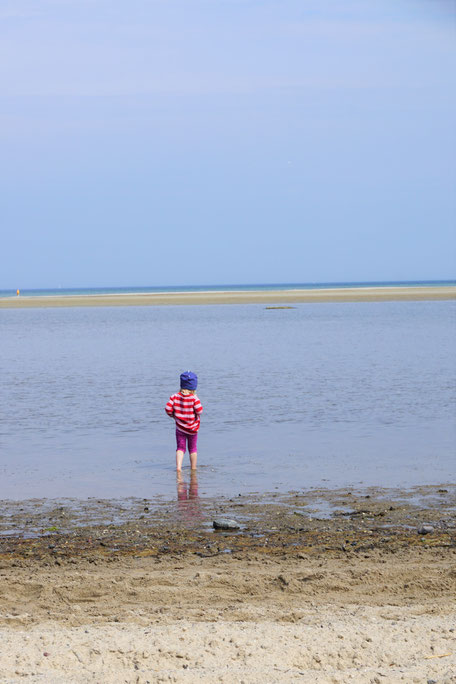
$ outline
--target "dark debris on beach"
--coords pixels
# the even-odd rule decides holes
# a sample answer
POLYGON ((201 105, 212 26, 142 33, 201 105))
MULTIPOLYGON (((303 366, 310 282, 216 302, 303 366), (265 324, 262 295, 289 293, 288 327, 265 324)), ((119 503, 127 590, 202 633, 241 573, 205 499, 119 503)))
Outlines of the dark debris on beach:
POLYGON ((252 553, 265 556, 314 557, 321 555, 368 555, 378 552, 395 553, 404 548, 436 547, 443 549, 456 549, 456 485, 443 485, 439 487, 421 487, 406 491, 370 489, 362 492, 321 490, 280 494, 239 496, 233 499, 199 499, 157 503, 147 500, 109 501, 105 500, 63 501, 36 500, 24 502, 2 502, 0 521, 0 561, 22 564, 29 559, 60 565, 73 562, 82 557, 93 563, 104 560, 112 562, 121 557, 153 557, 159 562, 162 557, 195 554, 202 558, 225 554, 237 557, 252 553), (213 530, 214 518, 231 518, 240 524, 240 530, 213 530), (430 526, 433 532, 425 535, 418 532, 423 525, 430 526))

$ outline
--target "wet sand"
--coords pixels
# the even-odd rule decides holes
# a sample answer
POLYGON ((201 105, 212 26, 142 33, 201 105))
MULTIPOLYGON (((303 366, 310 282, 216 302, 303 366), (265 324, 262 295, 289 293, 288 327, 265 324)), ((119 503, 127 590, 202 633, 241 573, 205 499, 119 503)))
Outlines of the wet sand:
POLYGON ((443 485, 403 491, 373 489, 277 493, 201 501, 197 495, 177 501, 118 500, 2 502, 0 549, 0 682, 139 682, 391 682, 456 682, 456 485, 443 485), (236 519, 241 529, 231 532, 214 532, 211 521, 219 517, 236 519), (430 524, 434 530, 426 535, 417 532, 422 523, 430 524))
POLYGON ((456 299, 456 286, 418 287, 376 287, 354 288, 333 288, 313 290, 293 290, 202 292, 188 292, 128 294, 82 295, 0 297, 0 308, 58 307, 85 306, 136 306, 226 304, 289 304, 321 302, 404 301, 445 300, 456 299))

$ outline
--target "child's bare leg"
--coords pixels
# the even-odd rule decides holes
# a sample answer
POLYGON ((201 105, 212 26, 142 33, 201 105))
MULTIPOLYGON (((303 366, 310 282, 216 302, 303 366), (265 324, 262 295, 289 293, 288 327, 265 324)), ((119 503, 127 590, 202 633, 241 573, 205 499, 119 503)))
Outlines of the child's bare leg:
POLYGON ((176 453, 176 469, 177 471, 181 471, 183 462, 184 452, 181 450, 177 450, 176 453))
POLYGON ((196 470, 197 464, 197 452, 192 452, 194 453, 190 453, 190 460, 191 468, 192 470, 196 470))

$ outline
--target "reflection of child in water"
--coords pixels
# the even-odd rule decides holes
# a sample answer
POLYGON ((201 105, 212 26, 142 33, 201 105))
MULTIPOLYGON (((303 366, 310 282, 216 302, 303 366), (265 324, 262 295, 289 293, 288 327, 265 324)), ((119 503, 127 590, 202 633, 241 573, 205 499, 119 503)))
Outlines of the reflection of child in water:
POLYGON ((191 471, 189 486, 185 481, 180 471, 177 472, 177 490, 178 508, 184 522, 194 525, 197 522, 203 518, 200 508, 200 504, 198 494, 198 488, 197 475, 195 470, 191 471))
POLYGON ((188 371, 180 375, 180 392, 173 394, 168 401, 165 408, 166 413, 175 420, 176 426, 176 442, 177 446, 176 455, 176 471, 182 470, 182 464, 187 445, 189 450, 191 469, 196 469, 197 463, 197 435, 200 425, 200 418, 203 408, 199 399, 196 394, 196 390, 198 381, 196 374, 188 371))
POLYGON ((179 501, 195 500, 198 499, 198 485, 196 473, 192 471, 190 478, 190 483, 187 489, 187 484, 184 480, 181 473, 179 471, 177 478, 177 496, 179 501))

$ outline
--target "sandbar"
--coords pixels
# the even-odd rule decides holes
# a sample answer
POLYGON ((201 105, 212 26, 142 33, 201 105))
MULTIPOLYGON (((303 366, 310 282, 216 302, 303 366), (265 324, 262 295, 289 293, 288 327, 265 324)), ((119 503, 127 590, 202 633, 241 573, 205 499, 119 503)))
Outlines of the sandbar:
POLYGON ((74 307, 145 306, 193 305, 224 304, 290 304, 328 302, 360 302, 452 300, 456 299, 456 286, 387 286, 383 287, 374 287, 266 290, 238 291, 159 292, 81 295, 59 295, 0 297, 0 308, 61 307, 74 307))

